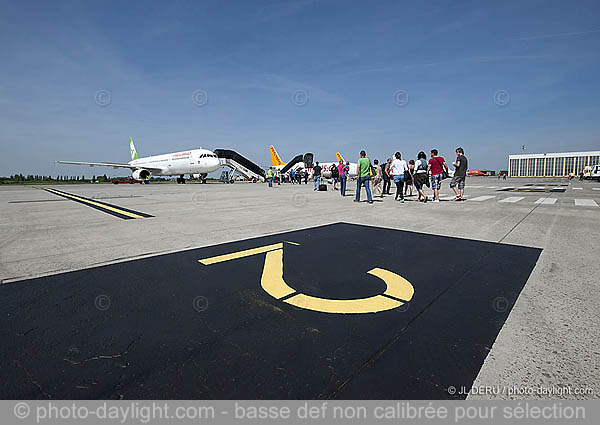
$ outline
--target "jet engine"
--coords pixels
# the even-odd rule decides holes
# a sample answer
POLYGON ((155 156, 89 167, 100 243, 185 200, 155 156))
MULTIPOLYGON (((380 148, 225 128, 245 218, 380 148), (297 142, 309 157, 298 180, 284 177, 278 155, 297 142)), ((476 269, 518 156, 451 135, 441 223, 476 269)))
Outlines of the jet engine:
POLYGON ((148 179, 150 175, 150 173, 148 170, 142 169, 137 169, 139 170, 135 170, 132 174, 132 178, 138 181, 143 181, 148 179))

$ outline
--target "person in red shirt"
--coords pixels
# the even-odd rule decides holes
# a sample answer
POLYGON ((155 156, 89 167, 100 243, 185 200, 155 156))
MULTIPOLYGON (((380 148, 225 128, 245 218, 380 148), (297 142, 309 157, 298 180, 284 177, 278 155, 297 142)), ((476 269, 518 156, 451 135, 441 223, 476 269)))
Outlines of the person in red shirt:
POLYGON ((439 202, 439 188, 440 190, 444 171, 448 172, 448 167, 445 162, 444 158, 438 155, 437 149, 431 149, 431 157, 428 163, 428 172, 430 172, 430 176, 432 187, 434 194, 434 198, 433 202, 439 202))

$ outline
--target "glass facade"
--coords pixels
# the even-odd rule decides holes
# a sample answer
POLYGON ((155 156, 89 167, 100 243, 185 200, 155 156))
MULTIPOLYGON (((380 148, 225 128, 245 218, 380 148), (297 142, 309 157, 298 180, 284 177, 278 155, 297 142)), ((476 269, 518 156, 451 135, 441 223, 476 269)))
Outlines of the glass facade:
POLYGON ((536 159, 535 160, 535 176, 544 176, 544 163, 545 159, 543 158, 538 158, 536 159))
POLYGON ((575 160, 577 158, 573 157, 567 157, 565 160, 565 175, 567 175, 573 172, 574 172, 575 160))
POLYGON ((527 176, 527 159, 520 159, 520 168, 519 166, 520 171, 519 176, 527 176))
POLYGON ((597 151, 586 153, 573 153, 562 156, 557 156, 557 154, 537 155, 533 155, 522 158, 509 158, 510 177, 563 177, 567 176, 571 173, 578 175, 588 166, 600 164, 600 153, 597 151))
POLYGON ((558 157, 560 158, 556 158, 555 163, 556 161, 555 168, 555 176, 563 176, 565 175, 564 171, 565 159, 564 157, 558 157))
POLYGON ((555 158, 546 158, 545 170, 544 175, 547 176, 554 176, 554 168, 555 158))
POLYGON ((519 175, 519 160, 517 159, 511 159, 510 162, 510 175, 511 177, 515 177, 519 175))

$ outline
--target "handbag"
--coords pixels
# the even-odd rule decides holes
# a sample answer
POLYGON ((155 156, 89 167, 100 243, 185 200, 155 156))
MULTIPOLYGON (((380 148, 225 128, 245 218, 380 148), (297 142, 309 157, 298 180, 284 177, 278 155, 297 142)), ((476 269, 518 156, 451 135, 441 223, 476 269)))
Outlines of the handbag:
POLYGON ((438 157, 435 157, 436 160, 442 169, 442 179, 447 179, 449 177, 448 172, 444 169, 443 165, 438 159, 438 157))

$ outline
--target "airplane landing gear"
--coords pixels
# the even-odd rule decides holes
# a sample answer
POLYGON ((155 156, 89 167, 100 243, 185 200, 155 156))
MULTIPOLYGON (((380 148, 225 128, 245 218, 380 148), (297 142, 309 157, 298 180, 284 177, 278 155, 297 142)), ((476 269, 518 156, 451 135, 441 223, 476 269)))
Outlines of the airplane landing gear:
POLYGON ((185 181, 184 175, 181 175, 181 176, 177 178, 177 184, 184 184, 186 183, 186 179, 185 181))
POLYGON ((201 182, 202 184, 206 184, 207 182, 207 174, 201 174, 200 176, 201 182))

